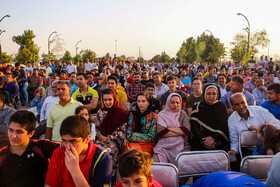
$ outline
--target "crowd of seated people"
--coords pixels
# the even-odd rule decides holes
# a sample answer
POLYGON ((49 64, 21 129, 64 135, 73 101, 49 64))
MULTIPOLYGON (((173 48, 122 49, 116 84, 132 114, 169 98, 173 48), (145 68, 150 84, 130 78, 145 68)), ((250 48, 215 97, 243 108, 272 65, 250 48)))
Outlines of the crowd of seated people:
MULTIPOLYGON (((122 61, 114 58, 110 60, 100 59, 93 62, 78 62, 77 67, 70 59, 67 66, 66 62, 54 61, 46 62, 40 67, 34 63, 25 67, 18 63, 13 67, 4 63, 0 69, 0 126, 0 186, 23 184, 41 186, 45 184, 49 186, 71 185, 82 186, 93 186, 114 185, 118 182, 117 178, 119 155, 136 149, 145 152, 156 162, 175 164, 176 155, 184 151, 193 151, 222 150, 235 157, 231 161, 232 170, 239 171, 241 159, 238 147, 240 133, 244 130, 256 131, 258 140, 257 149, 247 155, 256 154, 274 155, 279 151, 280 141, 278 129, 280 129, 280 85, 277 81, 280 77, 278 66, 272 68, 255 66, 235 67, 233 63, 222 64, 218 67, 212 64, 192 63, 164 63, 152 62, 139 63, 132 61, 122 61), (18 109, 36 107, 36 116, 31 112, 18 109), (25 162, 26 158, 32 164, 14 166, 15 160, 19 163, 25 162), (25 178, 38 177, 34 184, 25 178), (23 167, 15 171, 14 167, 23 167), (28 171, 23 176, 22 171, 28 171), (38 167, 43 168, 39 173, 38 167)), ((145 174, 148 180, 150 176, 145 174)))

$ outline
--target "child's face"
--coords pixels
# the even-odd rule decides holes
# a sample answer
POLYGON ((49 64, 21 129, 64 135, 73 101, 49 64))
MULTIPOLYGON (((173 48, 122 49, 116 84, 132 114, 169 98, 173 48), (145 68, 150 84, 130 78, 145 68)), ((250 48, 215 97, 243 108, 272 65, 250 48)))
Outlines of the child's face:
POLYGON ((261 141, 262 142, 264 142, 264 138, 259 131, 258 133, 257 131, 257 139, 261 141))
POLYGON ((145 176, 141 174, 134 174, 128 177, 122 177, 121 180, 122 187, 150 187, 152 184, 153 180, 153 176, 152 176, 149 178, 148 178, 145 176))
POLYGON ((8 136, 11 146, 21 146, 26 145, 28 144, 31 137, 33 136, 34 132, 32 132, 28 134, 27 130, 25 128, 21 127, 19 123, 12 122, 9 124, 8 131, 8 136))
POLYGON ((85 118, 88 122, 89 118, 89 114, 87 109, 84 109, 80 111, 78 115, 85 118))
POLYGON ((71 150, 73 148, 75 148, 78 155, 79 155, 84 152, 87 151, 89 140, 90 142, 90 135, 84 140, 80 137, 73 137, 70 135, 62 135, 61 146, 64 147, 66 148, 64 149, 71 150))

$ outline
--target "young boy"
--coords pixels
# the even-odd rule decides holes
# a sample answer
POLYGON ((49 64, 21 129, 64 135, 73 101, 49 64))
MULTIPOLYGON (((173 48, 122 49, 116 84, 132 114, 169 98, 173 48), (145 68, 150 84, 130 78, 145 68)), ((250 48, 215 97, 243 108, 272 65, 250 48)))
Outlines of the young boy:
POLYGON ((158 182, 153 179, 153 175, 151 175, 151 165, 152 159, 148 153, 135 149, 136 150, 131 150, 124 153, 120 155, 119 160, 119 172, 121 177, 121 181, 119 181, 115 187, 162 187, 158 182))
POLYGON ((37 187, 44 186, 45 180, 48 164, 48 158, 50 158, 53 152, 59 145, 59 144, 46 140, 33 140, 29 139, 33 136, 36 123, 36 119, 35 115, 31 112, 22 110, 16 112, 11 116, 8 127, 8 136, 10 144, 0 150, 0 186, 35 186, 37 187))
POLYGON ((94 144, 90 140, 90 131, 89 126, 87 120, 82 117, 76 115, 67 117, 62 123, 60 130, 60 134, 62 138, 61 143, 61 147, 55 150, 52 157, 50 161, 49 167, 46 178, 46 186, 73 186, 82 187, 86 186, 103 187, 109 186, 111 178, 112 168, 113 164, 112 159, 108 152, 94 144))

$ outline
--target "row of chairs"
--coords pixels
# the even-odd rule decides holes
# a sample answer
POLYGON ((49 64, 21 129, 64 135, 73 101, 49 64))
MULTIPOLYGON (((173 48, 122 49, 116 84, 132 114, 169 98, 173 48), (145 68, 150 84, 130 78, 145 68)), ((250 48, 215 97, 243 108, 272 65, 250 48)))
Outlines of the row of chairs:
MULTIPOLYGON (((176 159, 176 166, 172 164, 168 163, 153 163, 151 169, 155 179, 156 180, 165 187, 179 187, 179 180, 184 179, 191 177, 200 177, 216 171, 230 171, 230 162, 228 154, 224 151, 220 150, 215 150, 213 151, 197 151, 183 152, 178 155, 176 159)), ((251 176, 263 182, 265 182, 267 178, 267 174, 270 164, 271 160, 273 156, 263 155, 261 156, 247 156, 242 160, 241 165, 241 172, 251 176)))

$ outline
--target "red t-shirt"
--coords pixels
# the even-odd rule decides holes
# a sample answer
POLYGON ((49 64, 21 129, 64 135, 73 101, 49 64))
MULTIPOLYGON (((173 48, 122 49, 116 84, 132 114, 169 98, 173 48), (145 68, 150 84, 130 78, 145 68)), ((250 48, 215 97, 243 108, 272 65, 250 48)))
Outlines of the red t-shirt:
MULTIPOLYGON (((162 185, 155 180, 154 179, 151 187, 162 187, 162 185)), ((117 187, 122 187, 121 181, 120 181, 114 186, 117 187)))
MULTIPOLYGON (((75 187, 75 185, 71 175, 66 166, 64 156, 65 158, 65 148, 57 148, 53 153, 49 166, 46 177, 46 184, 53 187, 60 186, 75 187)), ((97 146, 91 142, 89 144, 89 148, 87 156, 79 163, 80 167, 81 170, 83 174, 87 181, 89 181, 89 177, 90 169, 95 151, 97 146)))

